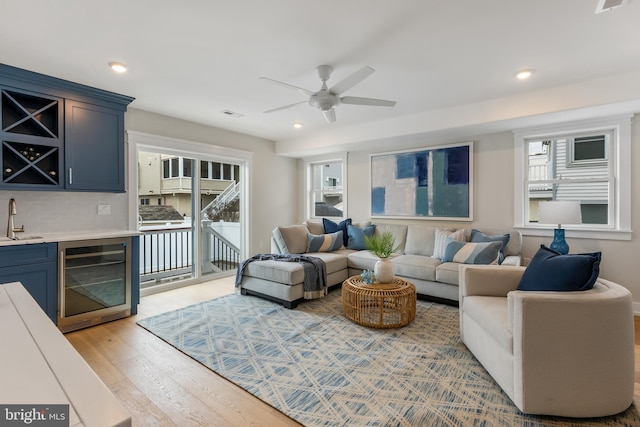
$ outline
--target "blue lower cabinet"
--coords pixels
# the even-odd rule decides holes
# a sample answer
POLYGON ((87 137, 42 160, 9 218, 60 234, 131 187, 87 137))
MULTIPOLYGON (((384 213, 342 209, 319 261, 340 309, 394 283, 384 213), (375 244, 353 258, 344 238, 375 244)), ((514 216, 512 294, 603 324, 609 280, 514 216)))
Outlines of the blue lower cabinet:
POLYGON ((57 243, 44 243, 39 244, 15 245, 0 247, 0 284, 20 281, 52 321, 56 323, 57 315, 57 243))

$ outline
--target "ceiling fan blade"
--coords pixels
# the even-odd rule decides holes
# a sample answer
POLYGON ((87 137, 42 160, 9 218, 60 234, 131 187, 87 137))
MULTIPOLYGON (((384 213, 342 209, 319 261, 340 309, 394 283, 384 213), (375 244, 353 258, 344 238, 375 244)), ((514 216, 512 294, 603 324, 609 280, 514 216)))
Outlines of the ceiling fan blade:
POLYGON ((270 113, 286 109, 291 108, 298 105, 309 102, 307 101, 302 101, 298 102, 280 107, 273 109, 268 110, 263 112, 264 113, 270 113))
POLYGON ((370 75, 375 71, 372 67, 366 66, 331 87, 330 91, 334 94, 339 95, 353 87, 370 75))
POLYGON ((297 86, 292 85, 269 78, 265 77, 261 77, 258 79, 262 79, 278 85, 287 88, 294 90, 308 96, 311 96, 314 92, 308 90, 297 86))
POLYGON ((373 106, 386 106, 391 107, 396 105, 396 101, 385 100, 359 97, 346 96, 339 99, 342 104, 362 105, 373 106))
POLYGON ((331 109, 322 111, 323 114, 326 120, 330 123, 335 122, 336 118, 335 108, 332 108, 331 109))

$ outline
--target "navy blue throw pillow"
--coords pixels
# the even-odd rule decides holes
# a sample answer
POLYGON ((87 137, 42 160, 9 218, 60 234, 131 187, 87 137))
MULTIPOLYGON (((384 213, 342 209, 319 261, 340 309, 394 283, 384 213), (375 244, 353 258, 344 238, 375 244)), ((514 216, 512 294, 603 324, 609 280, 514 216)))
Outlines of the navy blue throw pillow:
POLYGON ((346 247, 348 244, 348 234, 347 225, 352 224, 352 219, 348 218, 344 220, 339 223, 337 223, 326 218, 323 218, 323 222, 324 230, 326 234, 330 233, 334 233, 341 230, 343 231, 343 245, 346 247))
POLYGON ((557 291, 561 292, 572 291, 584 291, 592 288, 599 274, 599 267, 601 260, 601 252, 563 255, 542 245, 534 256, 524 272, 517 289, 525 291, 557 291))

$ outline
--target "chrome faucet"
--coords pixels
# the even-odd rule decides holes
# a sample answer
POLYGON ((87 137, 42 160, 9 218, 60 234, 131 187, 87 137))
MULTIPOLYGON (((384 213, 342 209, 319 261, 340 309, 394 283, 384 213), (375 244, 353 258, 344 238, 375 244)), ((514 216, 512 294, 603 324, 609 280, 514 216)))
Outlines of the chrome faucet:
POLYGON ((15 199, 11 198, 9 201, 8 214, 7 237, 13 240, 17 240, 16 232, 24 232, 24 224, 20 227, 14 227, 14 217, 17 213, 16 204, 15 199))

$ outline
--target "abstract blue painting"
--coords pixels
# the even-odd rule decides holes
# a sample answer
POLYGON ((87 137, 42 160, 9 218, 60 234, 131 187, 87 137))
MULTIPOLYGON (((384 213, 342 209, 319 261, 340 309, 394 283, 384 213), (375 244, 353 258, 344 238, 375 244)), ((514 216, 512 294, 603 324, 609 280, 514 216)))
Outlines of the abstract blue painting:
POLYGON ((462 144, 399 152, 375 154, 371 155, 371 217, 419 218, 457 220, 472 220, 472 171, 473 143, 462 144))

